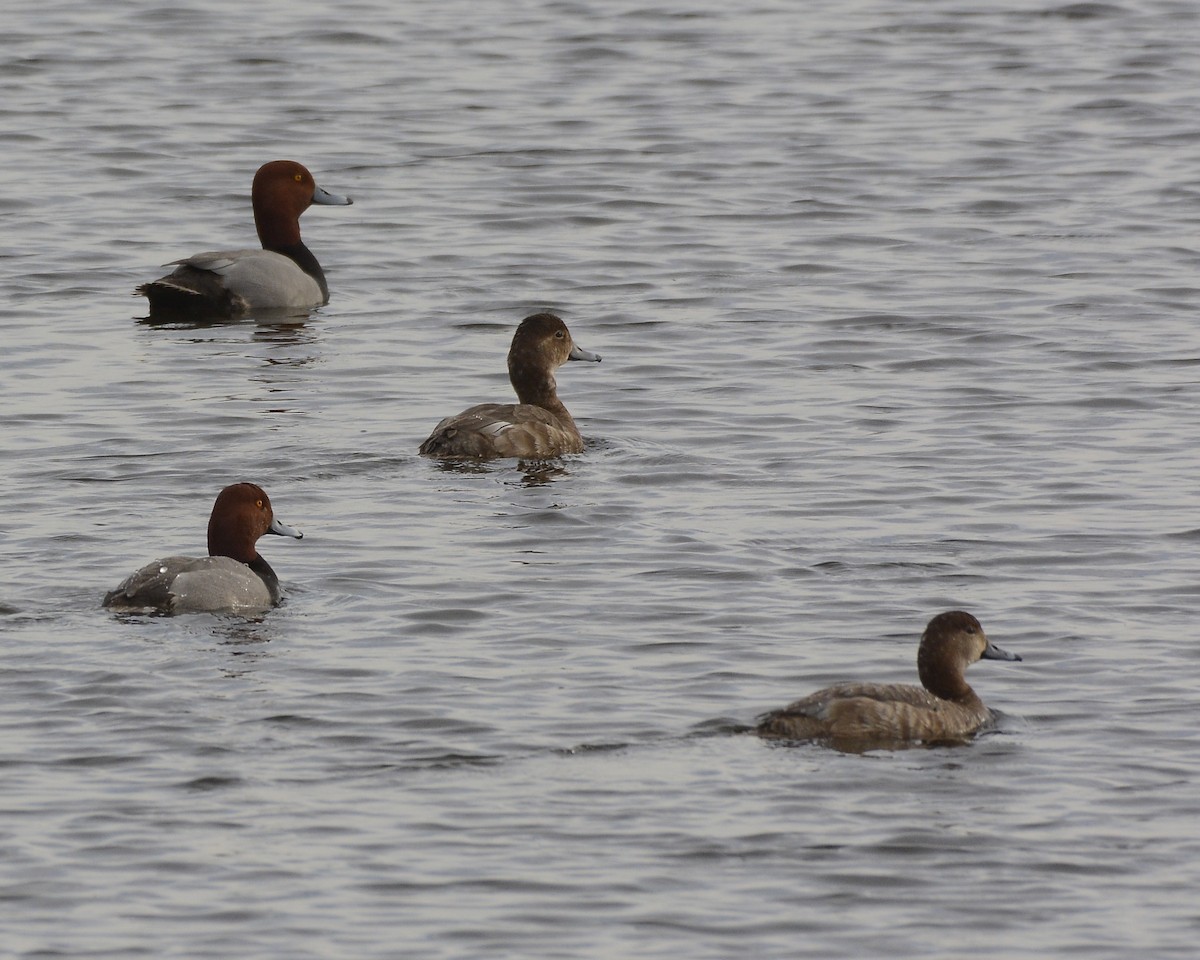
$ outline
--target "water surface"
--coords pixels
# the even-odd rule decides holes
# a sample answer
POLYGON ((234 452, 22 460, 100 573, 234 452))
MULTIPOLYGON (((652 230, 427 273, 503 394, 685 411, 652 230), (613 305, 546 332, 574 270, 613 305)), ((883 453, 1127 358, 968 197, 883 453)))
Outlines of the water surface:
POLYGON ((1196 10, 1184 3, 774 3, 405 2, 88 5, 62 0, 11 10, 0 74, 5 141, 0 492, 2 942, 13 957, 843 957, 1192 957, 1197 936, 1197 595, 1197 157, 1200 84, 1196 10), (967 747, 853 753, 765 744, 738 732, 758 714, 838 679, 914 680, 916 640, 930 615, 967 608, 1022 664, 980 663, 969 676, 1001 723, 967 747), (312 317, 208 326, 149 324, 132 288, 192 251, 254 244, 247 191, 255 167, 293 157, 355 206, 310 210, 302 225, 334 294, 312 317), (285 606, 260 619, 114 617, 98 601, 126 573, 158 554, 199 551, 215 492, 241 478, 260 482, 305 540, 261 544, 288 591, 285 606), (445 468, 415 455, 438 419, 477 401, 510 398, 503 357, 520 317, 553 308, 604 363, 564 367, 559 385, 590 446, 554 464, 445 468))

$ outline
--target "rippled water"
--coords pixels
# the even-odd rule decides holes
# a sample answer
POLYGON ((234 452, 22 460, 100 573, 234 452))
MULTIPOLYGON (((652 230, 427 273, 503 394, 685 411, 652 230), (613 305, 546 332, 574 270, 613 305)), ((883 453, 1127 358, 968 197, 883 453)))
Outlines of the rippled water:
POLYGON ((1197 444, 1200 86, 1196 6, 1180 3, 751 2, 520 2, 97 4, 51 1, 10 10, 0 70, 5 147, 2 332, 0 889, 4 952, 15 957, 995 957, 1192 957, 1200 930, 1197 813, 1197 444), (758 714, 837 679, 912 680, 917 636, 933 612, 969 608, 1023 664, 981 663, 969 675, 1001 726, 965 747, 851 754, 765 744, 737 732, 758 714), (333 289, 332 303, 301 322, 150 326, 131 289, 183 254, 254 242, 247 193, 254 168, 273 157, 295 157, 355 206, 310 210, 302 225, 333 289), (289 598, 264 619, 114 617, 98 601, 129 570, 162 552, 199 552, 215 491, 238 478, 259 481, 305 540, 263 543, 289 598), (447 469, 415 455, 436 420, 475 401, 509 398, 503 354, 520 317, 554 308, 604 364, 565 367, 558 382, 590 449, 554 464, 447 469))

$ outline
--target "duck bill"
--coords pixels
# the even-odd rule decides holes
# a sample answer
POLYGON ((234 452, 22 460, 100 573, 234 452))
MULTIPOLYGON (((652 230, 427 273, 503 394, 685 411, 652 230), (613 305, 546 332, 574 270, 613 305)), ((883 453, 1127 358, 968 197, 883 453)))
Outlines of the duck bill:
POLYGON ((577 345, 573 345, 571 352, 569 354, 568 359, 573 361, 576 360, 599 362, 602 360, 600 355, 584 349, 577 345))
POLYGON ((347 196, 333 194, 325 190, 319 186, 315 186, 311 203, 321 205, 350 205, 354 202, 347 196))
POLYGON ((989 642, 981 657, 983 659, 988 659, 1008 661, 1021 661, 1022 657, 1004 650, 989 642))
POLYGON ((266 532, 270 534, 285 536, 297 539, 303 539, 303 533, 297 529, 284 523, 277 518, 273 518, 271 524, 266 532))

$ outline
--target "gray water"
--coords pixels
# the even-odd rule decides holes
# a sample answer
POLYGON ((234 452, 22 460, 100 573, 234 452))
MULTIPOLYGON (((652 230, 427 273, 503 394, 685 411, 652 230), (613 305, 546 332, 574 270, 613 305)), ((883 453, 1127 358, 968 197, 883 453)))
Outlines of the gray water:
POLYGON ((293 958, 1191 958, 1200 932, 1198 521, 1200 17, 1194 4, 839 0, 595 2, 92 3, 9 4, 2 50, 0 608, 0 952, 11 957, 293 958), (759 714, 837 679, 914 680, 916 641, 930 615, 963 607, 1023 663, 979 663, 969 676, 1000 724, 965 747, 843 753, 819 746, 771 746, 739 732, 759 714), (211 326, 151 325, 132 290, 168 261, 204 249, 254 244, 248 182, 259 163, 293 157, 355 206, 310 210, 302 229, 328 274, 333 300, 307 318, 211 326), (114 617, 98 601, 129 570, 163 553, 200 552, 215 492, 242 478, 261 483, 304 541, 264 541, 288 599, 262 619, 114 617), (522 315, 553 308, 604 362, 563 368, 559 389, 589 442, 586 453, 551 463, 448 469, 415 455, 436 420, 477 401, 510 399, 503 354, 522 315))

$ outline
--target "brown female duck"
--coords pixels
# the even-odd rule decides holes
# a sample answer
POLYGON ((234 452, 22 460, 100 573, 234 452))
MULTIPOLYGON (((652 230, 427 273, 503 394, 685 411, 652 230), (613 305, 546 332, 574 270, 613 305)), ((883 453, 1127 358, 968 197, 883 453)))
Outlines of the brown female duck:
POLYGON ((508 357, 509 376, 519 401, 515 404, 482 403, 441 421, 419 448, 420 455, 452 459, 488 459, 512 457, 542 459, 583 451, 584 443, 575 422, 557 395, 554 370, 569 360, 601 361, 601 357, 576 345, 564 322, 553 313, 543 312, 524 318, 514 335, 508 357))
POLYGON ((847 681, 827 688, 761 717, 756 731, 760 736, 773 739, 853 742, 951 741, 965 739, 993 721, 992 713, 963 678, 966 667, 980 659, 1018 661, 1022 658, 992 645, 975 616, 960 610, 935 615, 922 636, 917 659, 921 686, 847 681))

